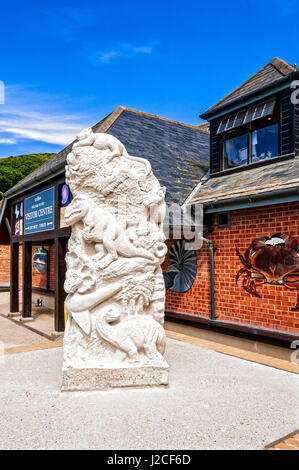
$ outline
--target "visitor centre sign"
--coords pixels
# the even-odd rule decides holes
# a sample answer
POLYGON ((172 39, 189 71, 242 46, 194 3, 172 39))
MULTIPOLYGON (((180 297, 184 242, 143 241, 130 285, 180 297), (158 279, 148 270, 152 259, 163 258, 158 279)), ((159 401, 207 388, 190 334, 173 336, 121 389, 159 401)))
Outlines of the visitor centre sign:
POLYGON ((25 199, 24 204, 24 235, 32 233, 55 229, 54 228, 54 187, 50 188, 32 196, 25 199))

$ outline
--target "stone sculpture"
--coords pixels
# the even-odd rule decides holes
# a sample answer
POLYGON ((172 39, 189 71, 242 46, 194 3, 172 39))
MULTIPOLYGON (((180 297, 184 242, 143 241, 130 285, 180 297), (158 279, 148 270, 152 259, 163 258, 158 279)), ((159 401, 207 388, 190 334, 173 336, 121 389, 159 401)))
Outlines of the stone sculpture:
POLYGON ((109 134, 95 133, 89 128, 80 133, 67 158, 66 179, 74 198, 65 211, 65 222, 72 227, 72 234, 69 240, 66 258, 67 270, 65 284, 67 295, 65 305, 68 317, 64 340, 64 352, 62 390, 97 390, 118 387, 168 385, 168 366, 163 356, 165 350, 164 313, 165 291, 161 265, 167 251, 162 225, 165 212, 165 191, 153 174, 149 161, 129 155, 122 143, 109 134))

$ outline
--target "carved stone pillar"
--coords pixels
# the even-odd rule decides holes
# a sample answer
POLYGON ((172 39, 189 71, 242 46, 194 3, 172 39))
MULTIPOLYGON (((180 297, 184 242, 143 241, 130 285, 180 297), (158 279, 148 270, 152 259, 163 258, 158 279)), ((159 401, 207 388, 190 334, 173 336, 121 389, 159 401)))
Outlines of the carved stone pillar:
POLYGON ((68 244, 66 259, 67 270, 64 288, 68 295, 65 302, 68 318, 65 334, 62 390, 98 390, 119 387, 138 387, 168 385, 168 365, 163 356, 165 350, 164 313, 165 290, 161 266, 167 251, 162 226, 165 213, 165 192, 152 172, 150 163, 146 160, 128 155, 124 146, 110 134, 94 134, 90 128, 82 131, 67 158, 66 177, 74 198, 65 211, 65 222, 72 227, 72 234, 68 244))

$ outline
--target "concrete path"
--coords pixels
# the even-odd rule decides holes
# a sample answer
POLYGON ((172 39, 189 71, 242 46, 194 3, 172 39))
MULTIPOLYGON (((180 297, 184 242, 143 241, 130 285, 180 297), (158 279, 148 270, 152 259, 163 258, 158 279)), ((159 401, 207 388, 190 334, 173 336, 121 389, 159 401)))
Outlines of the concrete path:
POLYGON ((89 392, 63 393, 59 392, 62 348, 4 356, 4 364, 0 365, 0 449, 118 449, 261 449, 266 445, 299 428, 299 379, 297 375, 242 360, 186 343, 168 339, 167 358, 171 368, 171 385, 166 389, 118 390, 107 392, 89 392))

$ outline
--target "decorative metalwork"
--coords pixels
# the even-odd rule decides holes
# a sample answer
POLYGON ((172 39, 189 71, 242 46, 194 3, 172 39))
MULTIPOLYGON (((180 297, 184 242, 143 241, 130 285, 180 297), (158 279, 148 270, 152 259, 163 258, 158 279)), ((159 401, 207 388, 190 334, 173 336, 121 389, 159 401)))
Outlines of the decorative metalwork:
POLYGON ((197 260, 195 250, 187 250, 185 240, 178 240, 170 248, 169 252, 170 266, 164 274, 165 287, 175 292, 183 293, 188 291, 193 286, 197 271, 197 260))

